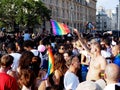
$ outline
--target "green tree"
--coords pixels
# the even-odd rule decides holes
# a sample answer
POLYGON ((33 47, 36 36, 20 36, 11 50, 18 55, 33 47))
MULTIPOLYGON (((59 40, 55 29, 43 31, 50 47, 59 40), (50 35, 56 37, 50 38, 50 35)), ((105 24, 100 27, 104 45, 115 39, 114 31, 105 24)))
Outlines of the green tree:
MULTIPOLYGON (((16 11, 14 7, 14 2, 13 4, 14 0, 1 0, 0 3, 0 9, 1 7, 0 12, 0 19, 1 25, 7 26, 7 27, 11 27, 12 30, 14 23, 15 19, 14 21, 15 17, 14 19, 16 11)), ((9 29, 10 29, 11 28, 9 28, 9 29)))
POLYGON ((33 28, 35 26, 33 25, 40 24, 44 21, 46 20, 50 20, 51 15, 51 11, 47 8, 45 6, 41 1, 42 0, 36 0, 38 1, 32 0, 0 0, 0 23, 1 23, 0 25, 5 25, 10 29, 11 27, 12 31, 14 29, 14 25, 17 24, 24 26, 28 28, 31 27, 33 28))

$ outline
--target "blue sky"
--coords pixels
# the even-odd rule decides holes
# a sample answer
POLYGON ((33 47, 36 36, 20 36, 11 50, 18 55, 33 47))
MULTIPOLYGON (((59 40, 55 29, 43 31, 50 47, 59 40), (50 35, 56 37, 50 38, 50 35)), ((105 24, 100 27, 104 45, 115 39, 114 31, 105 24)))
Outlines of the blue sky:
POLYGON ((97 7, 100 6, 106 7, 104 8, 106 9, 114 9, 114 11, 116 7, 119 3, 119 0, 97 0, 97 7))

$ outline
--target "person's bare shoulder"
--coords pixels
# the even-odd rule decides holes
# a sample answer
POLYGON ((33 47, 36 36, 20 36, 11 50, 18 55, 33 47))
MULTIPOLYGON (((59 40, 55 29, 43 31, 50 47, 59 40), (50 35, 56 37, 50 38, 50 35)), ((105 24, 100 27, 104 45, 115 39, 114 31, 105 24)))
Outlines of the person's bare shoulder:
POLYGON ((100 60, 102 61, 100 62, 105 62, 106 64, 106 60, 102 55, 100 60))
POLYGON ((102 69, 106 69, 105 68, 107 64, 107 63, 106 59, 102 56, 99 58, 99 62, 100 64, 102 69))

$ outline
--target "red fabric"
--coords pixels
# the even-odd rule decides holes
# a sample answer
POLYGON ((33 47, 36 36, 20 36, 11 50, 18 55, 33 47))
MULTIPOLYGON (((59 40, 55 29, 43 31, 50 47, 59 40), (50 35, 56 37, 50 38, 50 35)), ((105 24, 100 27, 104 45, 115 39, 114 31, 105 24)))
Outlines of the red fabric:
POLYGON ((12 77, 9 75, 5 73, 0 73, 0 90, 18 90, 18 86, 16 80, 12 77))

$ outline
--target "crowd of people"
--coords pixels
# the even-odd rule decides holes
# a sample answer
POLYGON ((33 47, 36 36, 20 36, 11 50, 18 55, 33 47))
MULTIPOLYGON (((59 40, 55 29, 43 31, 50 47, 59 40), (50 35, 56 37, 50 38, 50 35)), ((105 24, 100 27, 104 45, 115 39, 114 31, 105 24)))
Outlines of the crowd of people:
POLYGON ((74 33, 70 33, 66 35, 60 36, 56 36, 43 32, 41 34, 37 33, 38 34, 32 34, 27 31, 23 33, 19 32, 15 33, 16 34, 9 35, 3 32, 0 32, 0 86, 0 90, 120 90, 120 42, 119 38, 114 37, 111 35, 101 35, 97 34, 97 36, 93 36, 90 34, 84 34, 79 33, 77 29, 74 29, 74 33), (51 47, 54 58, 54 70, 47 78, 43 78, 46 76, 48 68, 48 59, 49 61, 48 53, 47 49, 51 47))

